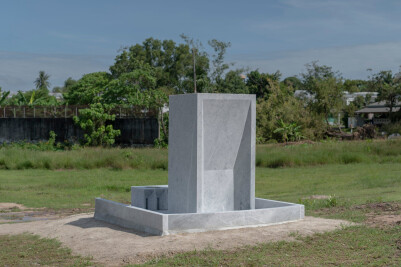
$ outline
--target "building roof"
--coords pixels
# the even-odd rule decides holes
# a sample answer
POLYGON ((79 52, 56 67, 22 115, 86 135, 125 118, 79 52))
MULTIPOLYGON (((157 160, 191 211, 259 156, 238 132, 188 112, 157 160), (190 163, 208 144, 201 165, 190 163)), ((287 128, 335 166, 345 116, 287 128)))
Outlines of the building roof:
MULTIPOLYGON (((369 105, 368 105, 360 110, 359 110, 355 112, 356 114, 371 113, 388 113, 390 112, 390 108, 387 106, 385 101, 379 101, 381 102, 376 102, 369 105)), ((393 112, 396 112, 400 110, 400 102, 397 102, 395 107, 393 107, 393 112)))

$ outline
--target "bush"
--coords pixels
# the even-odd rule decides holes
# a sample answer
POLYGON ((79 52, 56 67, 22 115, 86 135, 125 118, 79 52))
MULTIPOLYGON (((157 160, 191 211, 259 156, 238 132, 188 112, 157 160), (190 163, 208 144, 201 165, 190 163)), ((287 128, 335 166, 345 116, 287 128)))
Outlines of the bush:
POLYGON ((401 121, 399 121, 399 122, 387 124, 388 125, 384 125, 381 127, 381 131, 383 131, 387 133, 388 135, 395 134, 401 134, 401 121))
POLYGON ((81 109, 79 116, 74 116, 74 122, 77 124, 86 132, 84 136, 85 140, 85 145, 92 146, 109 146, 115 143, 115 137, 121 134, 120 130, 115 130, 111 124, 107 125, 106 122, 115 120, 115 115, 110 115, 110 111, 113 107, 113 105, 110 105, 98 103, 96 104, 91 104, 89 108, 85 109, 81 109))

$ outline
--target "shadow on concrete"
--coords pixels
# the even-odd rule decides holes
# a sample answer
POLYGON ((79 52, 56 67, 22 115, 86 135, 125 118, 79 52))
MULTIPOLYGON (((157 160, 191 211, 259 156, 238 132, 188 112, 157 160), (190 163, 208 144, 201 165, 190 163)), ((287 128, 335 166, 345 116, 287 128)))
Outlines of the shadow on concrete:
POLYGON ((93 217, 90 218, 81 218, 71 222, 67 223, 67 225, 70 225, 79 227, 84 229, 95 228, 108 228, 113 230, 118 231, 129 233, 139 236, 143 237, 147 237, 158 236, 147 233, 134 230, 125 228, 94 219, 93 217))

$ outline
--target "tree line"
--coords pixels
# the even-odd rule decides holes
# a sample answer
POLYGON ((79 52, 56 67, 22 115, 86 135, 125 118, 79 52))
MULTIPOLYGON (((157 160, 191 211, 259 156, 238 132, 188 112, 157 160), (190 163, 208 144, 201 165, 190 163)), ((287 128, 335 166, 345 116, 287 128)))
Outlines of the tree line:
MULTIPOLYGON (((24 92, 20 91, 10 98, 9 93, 0 91, 0 105, 58 105, 73 104, 94 105, 94 109, 104 113, 114 105, 131 106, 140 106, 159 109, 162 132, 162 142, 167 142, 168 122, 168 115, 162 113, 162 108, 168 104, 168 95, 175 94, 193 93, 195 89, 200 93, 216 93, 255 94, 257 98, 257 134, 259 143, 270 140, 285 141, 295 141, 303 138, 312 139, 319 139, 324 137, 329 126, 329 118, 340 113, 344 117, 353 116, 355 111, 371 102, 370 97, 357 97, 351 104, 346 105, 343 98, 344 92, 378 92, 378 101, 385 101, 392 111, 401 97, 401 74, 390 71, 382 71, 371 75, 365 80, 356 80, 344 79, 341 74, 330 67, 313 62, 307 64, 304 72, 297 76, 283 78, 281 72, 268 73, 242 68, 236 68, 234 64, 226 62, 225 55, 231 44, 214 39, 206 42, 214 53, 208 54, 202 43, 182 34, 182 42, 177 43, 172 40, 161 40, 150 38, 141 43, 122 48, 107 72, 96 72, 83 75, 79 80, 68 78, 62 86, 53 87, 52 92, 63 94, 63 100, 59 101, 49 93, 50 88, 49 75, 41 70, 34 83, 36 89, 24 92), (304 90, 311 98, 296 97, 293 93, 297 90, 304 90)), ((390 112, 392 121, 397 124, 401 113, 390 112)), ((103 122, 102 127, 107 129, 103 122)))

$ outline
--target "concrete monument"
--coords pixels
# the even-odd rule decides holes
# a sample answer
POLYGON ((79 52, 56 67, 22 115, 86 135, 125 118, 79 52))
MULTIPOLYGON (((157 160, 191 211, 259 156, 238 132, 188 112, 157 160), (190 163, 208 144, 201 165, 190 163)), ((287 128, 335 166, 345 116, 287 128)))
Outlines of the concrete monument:
POLYGON ((304 215, 304 205, 255 198, 255 117, 256 103, 254 95, 215 94, 185 94, 170 96, 169 133, 169 164, 168 185, 137 187, 133 186, 131 192, 131 205, 126 205, 98 198, 95 207, 95 218, 125 227, 160 235, 180 232, 213 230, 273 224, 302 219, 304 215))

